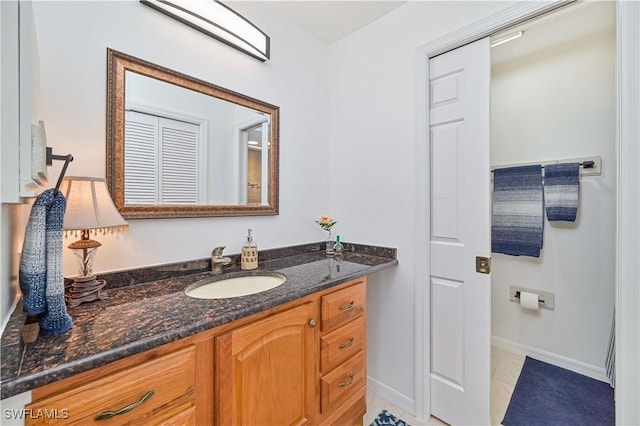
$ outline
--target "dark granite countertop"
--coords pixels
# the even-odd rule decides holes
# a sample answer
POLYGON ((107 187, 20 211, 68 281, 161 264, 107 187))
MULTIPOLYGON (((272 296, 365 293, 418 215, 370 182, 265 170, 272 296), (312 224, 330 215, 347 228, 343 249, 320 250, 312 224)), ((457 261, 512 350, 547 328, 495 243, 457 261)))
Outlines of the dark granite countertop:
MULTIPOLYGON (((397 264, 396 249, 345 243, 345 253, 341 261, 328 257, 320 249, 320 242, 298 246, 261 251, 258 271, 277 271, 287 276, 286 282, 276 288, 256 294, 228 299, 208 300, 190 298, 183 291, 190 284, 210 276, 208 259, 111 273, 99 277, 107 280, 108 299, 84 304, 69 310, 74 322, 72 329, 60 336, 39 336, 33 343, 26 343, 22 336, 27 317, 20 308, 16 309, 2 335, 1 398, 6 398, 108 363, 230 322, 397 264)), ((232 255, 233 261, 223 274, 238 273, 239 255, 232 255)))

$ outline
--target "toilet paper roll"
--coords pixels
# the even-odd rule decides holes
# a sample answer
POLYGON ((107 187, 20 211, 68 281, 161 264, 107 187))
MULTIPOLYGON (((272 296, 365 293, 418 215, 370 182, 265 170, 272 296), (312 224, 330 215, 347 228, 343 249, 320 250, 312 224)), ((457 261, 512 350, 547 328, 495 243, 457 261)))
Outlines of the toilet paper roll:
POLYGON ((539 310, 539 304, 538 302, 539 298, 538 294, 534 293, 526 292, 520 292, 520 303, 522 308, 532 310, 539 310))

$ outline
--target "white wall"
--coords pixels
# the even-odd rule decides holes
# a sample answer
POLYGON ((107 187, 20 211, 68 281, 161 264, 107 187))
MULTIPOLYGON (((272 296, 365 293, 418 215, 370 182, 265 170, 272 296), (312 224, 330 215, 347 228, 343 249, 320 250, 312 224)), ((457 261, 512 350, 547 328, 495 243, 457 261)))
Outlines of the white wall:
POLYGON ((414 259, 414 238, 417 221, 428 221, 427 213, 423 208, 427 193, 418 193, 416 161, 417 139, 417 80, 416 49, 422 45, 512 5, 508 2, 409 2, 356 33, 330 46, 330 103, 331 213, 338 222, 335 229, 344 239, 398 247, 399 266, 375 275, 370 279, 368 327, 368 375, 393 397, 395 403, 410 411, 414 410, 416 383, 423 381, 416 368, 414 337, 416 316, 414 309, 414 285, 428 287, 428 277, 416 275, 416 262, 426 263, 428 259, 414 259))
MULTIPOLYGON (((588 364, 602 371, 614 310, 615 238, 615 185, 616 179, 615 136, 615 29, 559 45, 494 66, 492 70, 491 151, 492 164, 506 164, 598 155, 602 155, 603 169, 602 176, 581 177, 580 182, 580 201, 577 221, 573 224, 544 221, 543 253, 539 259, 493 254, 492 269, 492 336, 588 364), (509 284, 555 293, 556 310, 525 311, 509 300, 509 284)), ((517 50, 517 40, 503 46, 517 50)))
MULTIPOLYGON (((73 153, 75 160, 69 167, 68 175, 105 176, 106 66, 106 48, 111 48, 279 106, 281 110, 280 143, 280 216, 220 218, 132 220, 130 232, 99 237, 103 245, 96 259, 95 270, 101 272, 210 256, 212 247, 226 245, 228 253, 238 253, 247 228, 252 228, 259 248, 271 248, 322 239, 324 232, 313 222, 319 215, 327 212, 329 201, 329 182, 325 176, 330 162, 327 148, 328 96, 327 46, 266 5, 258 2, 236 2, 231 6, 252 21, 271 37, 272 60, 262 63, 136 1, 112 2, 46 2, 34 2, 33 8, 40 53, 40 105, 49 143, 58 154, 73 153)), ((75 274, 75 268, 70 253, 65 253, 64 275, 75 274)), ((56 177, 58 166, 50 172, 56 177)))

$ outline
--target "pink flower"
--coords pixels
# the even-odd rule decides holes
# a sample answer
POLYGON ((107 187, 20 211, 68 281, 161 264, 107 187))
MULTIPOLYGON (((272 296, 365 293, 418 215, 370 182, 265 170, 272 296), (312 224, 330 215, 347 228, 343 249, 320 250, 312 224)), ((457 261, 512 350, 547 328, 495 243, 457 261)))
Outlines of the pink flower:
POLYGON ((337 222, 332 218, 329 216, 323 215, 315 222, 319 225, 325 230, 330 231, 332 226, 337 222))

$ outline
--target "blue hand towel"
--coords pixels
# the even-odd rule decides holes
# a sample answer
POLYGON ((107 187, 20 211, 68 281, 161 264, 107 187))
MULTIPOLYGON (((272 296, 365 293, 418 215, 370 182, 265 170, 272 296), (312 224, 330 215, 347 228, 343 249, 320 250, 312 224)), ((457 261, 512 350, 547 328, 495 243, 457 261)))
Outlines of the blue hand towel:
POLYGON ((518 256, 524 256, 539 257, 543 241, 543 202, 542 169, 541 165, 502 168, 494 170, 494 180, 492 234, 492 252, 518 256))
POLYGON ((19 268, 19 277, 20 287, 23 293, 23 307, 28 314, 38 314, 40 330, 43 335, 49 335, 62 334, 71 328, 72 320, 67 312, 64 297, 64 286, 62 270, 62 262, 63 244, 62 240, 63 226, 63 220, 66 207, 66 200, 60 191, 49 189, 40 194, 33 204, 26 230, 19 268))
POLYGON ((546 213, 548 221, 567 221, 572 222, 576 220, 578 207, 579 185, 579 163, 559 163, 545 165, 544 192, 546 213))

